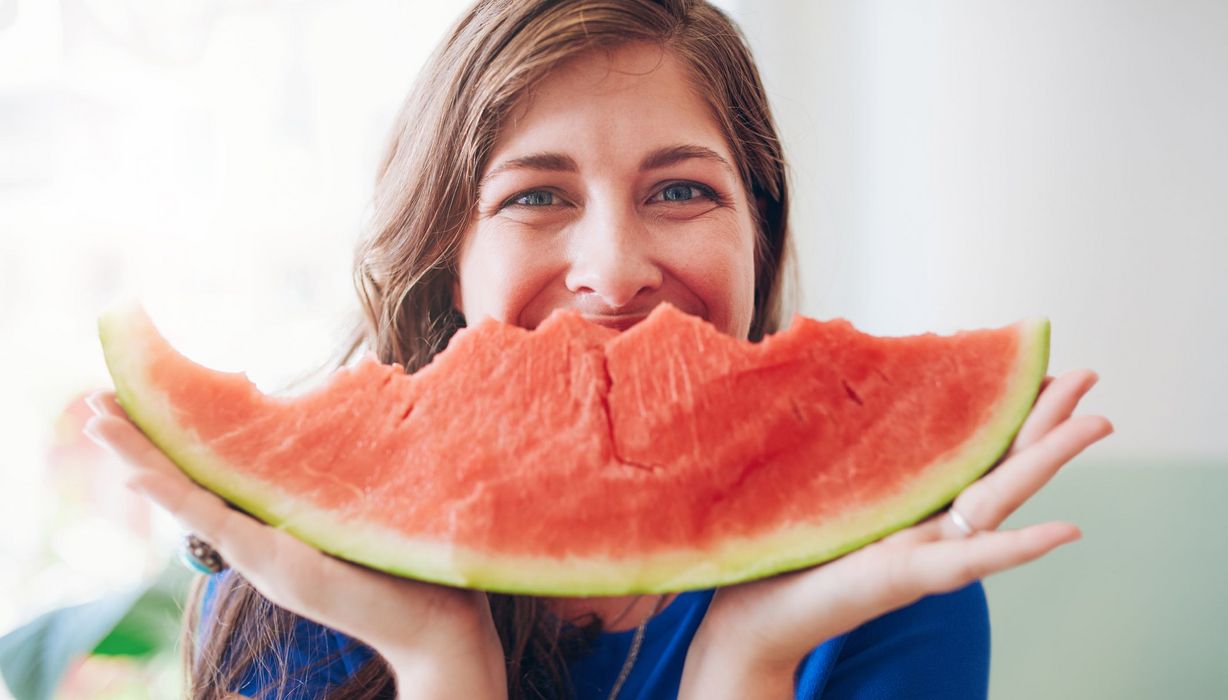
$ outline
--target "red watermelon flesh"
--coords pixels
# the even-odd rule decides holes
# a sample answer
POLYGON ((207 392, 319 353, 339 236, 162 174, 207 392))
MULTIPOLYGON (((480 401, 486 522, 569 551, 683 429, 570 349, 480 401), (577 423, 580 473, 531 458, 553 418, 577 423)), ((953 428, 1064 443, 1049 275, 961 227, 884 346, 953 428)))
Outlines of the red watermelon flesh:
POLYGON ((460 331, 431 364, 413 375, 368 358, 335 373, 324 386, 295 397, 264 396, 242 374, 220 373, 192 363, 167 344, 138 306, 111 309, 100 321, 104 349, 120 402, 139 426, 192 478, 248 512, 335 555, 390 572, 431 581, 498 591, 551 595, 607 595, 692 589, 727 584, 826 561, 935 512, 992 465, 1008 446, 1036 397, 1048 360, 1048 322, 1041 319, 949 336, 873 337, 843 321, 821 322, 797 316, 789 329, 756 344, 723 335, 703 321, 662 304, 644 321, 621 334, 560 311, 533 331, 491 321, 460 331))

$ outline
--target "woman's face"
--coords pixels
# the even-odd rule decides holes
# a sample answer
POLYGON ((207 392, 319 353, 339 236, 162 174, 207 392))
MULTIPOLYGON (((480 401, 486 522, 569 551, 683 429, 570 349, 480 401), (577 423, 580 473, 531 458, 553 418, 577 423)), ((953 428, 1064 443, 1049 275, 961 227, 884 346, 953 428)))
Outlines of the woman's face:
POLYGON ((630 45, 611 52, 594 52, 563 65, 538 82, 507 123, 489 161, 480 186, 478 212, 468 227, 459 261, 456 303, 470 325, 486 317, 533 329, 555 309, 573 309, 595 322, 624 329, 643 318, 660 302, 667 301, 686 312, 707 319, 721 331, 740 338, 747 337, 753 312, 755 234, 751 209, 734 160, 714 119, 673 56, 654 46, 630 45))

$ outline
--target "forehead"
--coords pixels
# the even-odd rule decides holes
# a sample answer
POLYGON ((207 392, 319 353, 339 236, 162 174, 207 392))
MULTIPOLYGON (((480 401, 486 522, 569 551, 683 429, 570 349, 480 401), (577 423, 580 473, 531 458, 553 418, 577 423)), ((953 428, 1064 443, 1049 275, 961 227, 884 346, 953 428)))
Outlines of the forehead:
POLYGON ((733 162, 732 155, 710 106, 695 86, 687 68, 669 51, 652 44, 630 44, 611 49, 592 50, 562 64, 537 78, 506 120, 498 138, 491 164, 501 156, 513 156, 525 151, 540 150, 544 145, 605 154, 685 143, 706 146, 733 162))

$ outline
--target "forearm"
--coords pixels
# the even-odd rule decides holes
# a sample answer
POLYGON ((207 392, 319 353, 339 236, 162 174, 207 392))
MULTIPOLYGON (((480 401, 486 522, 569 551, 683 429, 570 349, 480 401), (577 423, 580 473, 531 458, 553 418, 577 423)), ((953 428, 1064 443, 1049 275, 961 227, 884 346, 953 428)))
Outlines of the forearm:
POLYGON ((398 700, 425 700, 461 698, 471 698, 475 700, 505 700, 507 696, 507 686, 502 656, 484 659, 476 664, 472 659, 458 660, 431 656, 408 655, 388 660, 396 680, 398 700))
POLYGON ((784 662, 770 663, 753 659, 750 655, 736 651, 737 644, 710 644, 697 637, 688 650, 678 697, 682 700, 734 700, 786 700, 793 697, 796 664, 784 662))

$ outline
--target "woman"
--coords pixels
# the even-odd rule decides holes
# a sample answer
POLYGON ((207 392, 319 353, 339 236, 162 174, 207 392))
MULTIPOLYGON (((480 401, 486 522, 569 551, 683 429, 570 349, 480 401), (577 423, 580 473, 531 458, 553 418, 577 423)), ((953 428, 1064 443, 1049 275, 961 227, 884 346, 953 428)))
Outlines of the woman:
MULTIPOLYGON (((356 273, 368 323, 354 343, 413 370, 425 365, 463 323, 490 317, 532 328, 556 308, 573 308, 597 322, 625 330, 663 300, 709 321, 725 333, 754 340, 779 328, 787 231, 787 189, 782 154, 756 68, 735 27, 717 9, 693 0, 543 1, 481 1, 467 12, 432 57, 407 101, 378 181, 373 231, 359 251, 356 273)), ((245 517, 193 485, 129 423, 110 395, 96 395, 91 432, 131 462, 130 483, 170 510, 230 562, 231 572, 208 579, 203 604, 190 607, 189 661, 195 698, 262 690, 272 697, 437 697, 474 698, 580 696, 740 698, 877 694, 984 696, 989 638, 980 577, 1032 560, 1080 535, 1072 525, 1052 523, 1012 532, 994 530, 1074 455, 1112 430, 1103 417, 1069 417, 1096 377, 1085 370, 1050 381, 1003 464, 960 495, 951 511, 827 565, 714 592, 599 599, 546 599, 493 595, 398 579, 343 563, 245 517)))

